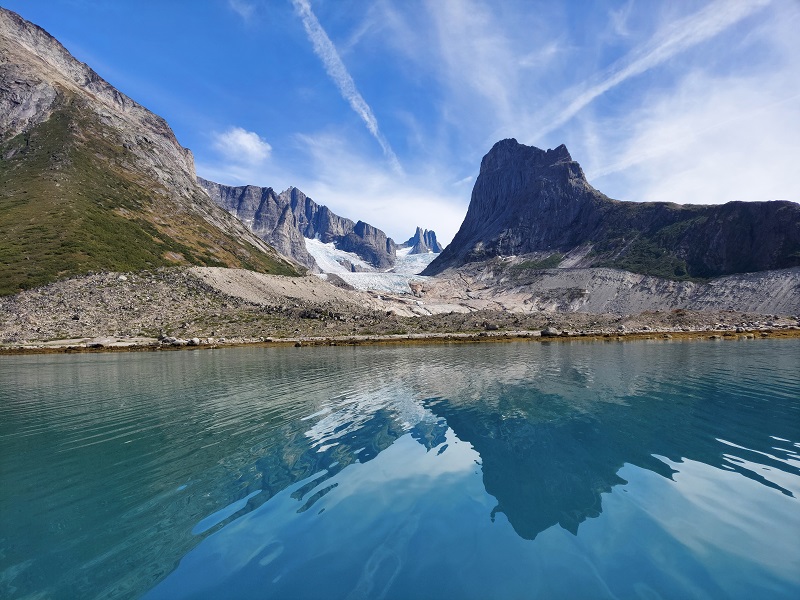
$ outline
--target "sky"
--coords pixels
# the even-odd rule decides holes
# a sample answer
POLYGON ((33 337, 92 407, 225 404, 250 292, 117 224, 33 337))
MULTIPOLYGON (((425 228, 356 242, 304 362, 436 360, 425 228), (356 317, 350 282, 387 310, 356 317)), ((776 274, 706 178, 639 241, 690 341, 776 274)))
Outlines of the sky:
POLYGON ((445 244, 453 237, 464 218, 481 159, 496 142, 507 137, 545 149, 565 143, 593 186, 614 199, 709 204, 733 201, 800 200, 800 0, 201 0, 0 0, 0 4, 44 28, 113 85, 169 122, 181 143, 193 151, 198 175, 225 184, 270 186, 279 192, 293 185, 342 216, 374 224, 399 242, 411 237, 416 226, 432 229, 445 244))

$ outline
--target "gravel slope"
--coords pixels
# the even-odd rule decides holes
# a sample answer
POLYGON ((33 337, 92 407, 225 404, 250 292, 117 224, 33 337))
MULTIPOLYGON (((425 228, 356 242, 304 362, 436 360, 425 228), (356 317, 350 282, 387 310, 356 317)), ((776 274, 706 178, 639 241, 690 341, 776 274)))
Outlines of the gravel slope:
POLYGON ((193 267, 160 269, 152 272, 95 274, 69 279, 0 299, 0 346, 10 348, 48 343, 58 345, 122 345, 155 343, 157 338, 194 341, 194 345, 288 339, 434 335, 459 333, 497 335, 512 332, 538 332, 549 328, 586 335, 612 335, 649 332, 716 331, 740 333, 798 327, 800 269, 717 280, 708 284, 667 282, 609 270, 570 270, 539 272, 526 281, 510 278, 490 286, 486 273, 453 273, 427 282, 420 295, 365 292, 335 286, 316 277, 281 277, 234 269, 193 267))

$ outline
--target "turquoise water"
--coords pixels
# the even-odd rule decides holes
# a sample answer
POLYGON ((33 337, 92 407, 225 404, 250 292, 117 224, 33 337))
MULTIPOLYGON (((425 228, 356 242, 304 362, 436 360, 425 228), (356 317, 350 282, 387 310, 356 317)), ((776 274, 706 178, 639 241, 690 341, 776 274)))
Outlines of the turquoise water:
POLYGON ((152 353, 0 357, 0 598, 798 598, 800 588, 800 340, 759 340, 735 342, 529 343, 338 348, 261 348, 152 353))

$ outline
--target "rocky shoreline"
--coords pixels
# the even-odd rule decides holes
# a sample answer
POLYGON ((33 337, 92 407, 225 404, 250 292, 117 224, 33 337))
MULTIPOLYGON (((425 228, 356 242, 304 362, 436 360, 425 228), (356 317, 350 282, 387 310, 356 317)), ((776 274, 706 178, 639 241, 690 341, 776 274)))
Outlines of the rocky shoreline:
POLYGON ((666 330, 639 332, 602 333, 581 331, 577 332, 568 331, 555 335, 548 335, 541 331, 512 331, 469 333, 464 332, 393 335, 323 337, 303 337, 283 338, 214 340, 193 338, 188 340, 167 337, 161 340, 150 338, 127 339, 105 338, 82 340, 56 340, 44 343, 0 345, 0 355, 35 354, 62 354, 77 353, 191 350, 243 347, 282 347, 349 346, 401 344, 458 343, 472 343, 526 341, 547 343, 554 342, 613 342, 653 340, 657 341, 688 340, 737 341, 761 339, 800 338, 800 326, 778 329, 771 328, 735 333, 727 330, 708 330, 698 331, 666 330))
POLYGON ((800 318, 793 315, 762 314, 730 310, 702 311, 680 309, 647 311, 631 315, 552 311, 527 311, 466 307, 439 297, 439 305, 427 299, 425 304, 411 294, 396 296, 342 289, 314 277, 267 276, 240 270, 207 268, 172 268, 134 273, 100 273, 69 279, 0 299, 0 354, 71 352, 130 351, 216 348, 246 345, 282 345, 299 346, 475 342, 517 340, 547 341, 562 340, 714 339, 725 340, 800 336, 800 318), (406 310, 425 308, 428 315, 406 310))

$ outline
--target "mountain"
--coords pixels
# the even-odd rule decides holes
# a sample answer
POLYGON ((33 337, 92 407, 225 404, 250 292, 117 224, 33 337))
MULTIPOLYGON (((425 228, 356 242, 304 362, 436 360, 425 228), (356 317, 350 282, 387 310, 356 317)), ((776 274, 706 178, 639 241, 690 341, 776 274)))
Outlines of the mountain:
POLYGON ((440 253, 443 249, 441 245, 437 241, 435 232, 417 227, 415 234, 408 240, 397 247, 400 248, 411 248, 410 254, 440 253))
POLYGON ((73 275, 97 271, 128 271, 187 264, 246 268, 267 273, 298 274, 296 268, 209 199, 196 182, 192 153, 181 146, 166 122, 111 86, 86 65, 76 60, 60 43, 41 28, 0 7, 0 240, 0 294, 7 294, 73 275))
POLYGON ((592 187, 564 145, 546 151, 507 139, 497 143, 483 159, 465 219, 452 242, 422 274, 435 275, 447 269, 500 256, 527 255, 531 259, 521 265, 536 268, 562 266, 609 267, 675 279, 704 279, 730 274, 786 268, 800 265, 800 204, 786 201, 754 202, 731 202, 721 205, 683 205, 671 203, 641 203, 612 200, 592 187))
POLYGON ((307 252, 303 238, 316 238, 325 243, 334 242, 338 249, 354 253, 378 269, 387 269, 395 263, 396 243, 382 231, 362 221, 355 222, 337 215, 325 206, 319 205, 296 188, 292 187, 278 194, 270 187, 245 186, 233 187, 198 178, 198 182, 206 191, 214 202, 245 223, 250 230, 282 253, 293 258, 307 267, 315 267, 314 259, 307 252))

